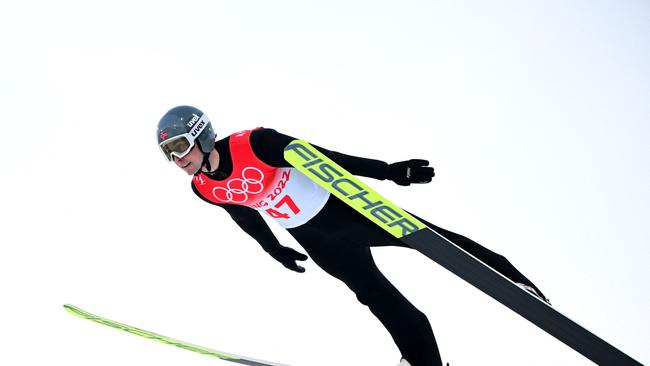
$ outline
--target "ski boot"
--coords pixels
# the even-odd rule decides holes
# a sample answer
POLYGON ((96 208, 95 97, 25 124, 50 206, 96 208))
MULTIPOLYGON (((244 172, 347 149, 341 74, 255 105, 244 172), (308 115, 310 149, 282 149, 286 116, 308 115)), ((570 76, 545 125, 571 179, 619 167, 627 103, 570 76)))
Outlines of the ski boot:
POLYGON ((552 306, 550 300, 542 296, 532 287, 528 285, 518 282, 516 284, 523 289, 527 291, 535 296, 545 302, 550 306, 552 306))

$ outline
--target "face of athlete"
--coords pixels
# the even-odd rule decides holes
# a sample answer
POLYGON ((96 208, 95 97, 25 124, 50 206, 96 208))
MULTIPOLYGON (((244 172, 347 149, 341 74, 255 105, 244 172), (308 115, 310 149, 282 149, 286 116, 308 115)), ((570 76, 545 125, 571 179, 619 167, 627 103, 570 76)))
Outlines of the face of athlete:
POLYGON ((172 155, 175 164, 189 175, 193 175, 198 172, 202 165, 203 161, 203 153, 196 143, 188 154, 181 158, 172 155))

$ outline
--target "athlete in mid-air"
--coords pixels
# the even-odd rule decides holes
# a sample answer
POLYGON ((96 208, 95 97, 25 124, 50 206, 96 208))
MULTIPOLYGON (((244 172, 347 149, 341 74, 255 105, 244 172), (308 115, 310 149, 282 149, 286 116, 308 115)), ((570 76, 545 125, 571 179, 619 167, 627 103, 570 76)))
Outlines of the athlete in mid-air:
MULTIPOLYGON (((280 244, 259 213, 264 212, 270 215, 295 238, 318 266, 347 285, 362 304, 367 306, 389 332, 400 351, 402 358, 399 366, 440 366, 442 362, 432 329, 426 316, 408 301, 382 274, 373 260, 370 246, 406 246, 322 188, 291 166, 284 158, 284 149, 294 138, 267 128, 260 128, 239 132, 218 140, 209 119, 199 109, 189 106, 178 106, 168 111, 158 123, 157 134, 159 147, 167 158, 193 178, 191 184, 194 193, 206 202, 222 207, 228 212, 236 224, 256 240, 268 254, 289 269, 298 272, 306 271, 296 262, 306 260, 308 256, 280 244)), ((383 180, 387 179, 405 187, 413 183, 429 183, 434 175, 434 171, 427 161, 416 159, 389 164, 382 161, 352 156, 317 147, 321 152, 353 174, 383 180)), ((431 228, 508 278, 546 301, 541 291, 506 259, 465 237, 441 228, 413 215, 431 228)))

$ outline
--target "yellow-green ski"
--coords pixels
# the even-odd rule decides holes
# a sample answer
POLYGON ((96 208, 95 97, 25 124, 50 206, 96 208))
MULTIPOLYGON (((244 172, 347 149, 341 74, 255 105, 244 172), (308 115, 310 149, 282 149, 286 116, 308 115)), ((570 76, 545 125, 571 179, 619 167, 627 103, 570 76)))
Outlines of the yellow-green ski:
POLYGON ((70 304, 64 305, 65 310, 72 314, 81 318, 87 319, 104 325, 159 342, 205 355, 236 363, 253 366, 289 366, 283 364, 273 363, 227 353, 192 344, 152 332, 118 322, 99 316, 95 315, 70 304))

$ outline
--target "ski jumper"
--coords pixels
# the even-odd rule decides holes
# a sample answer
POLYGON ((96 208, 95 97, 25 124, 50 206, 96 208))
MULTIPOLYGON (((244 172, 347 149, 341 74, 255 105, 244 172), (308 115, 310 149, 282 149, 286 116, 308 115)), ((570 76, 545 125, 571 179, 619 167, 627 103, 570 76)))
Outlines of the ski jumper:
MULTIPOLYGON (((442 363, 433 332, 427 317, 406 299, 379 270, 373 259, 370 248, 374 246, 406 246, 348 206, 313 183, 284 160, 283 150, 294 138, 269 129, 261 128, 232 135, 216 142, 215 148, 220 154, 219 168, 214 172, 197 174, 192 181, 192 189, 203 200, 224 208, 241 228, 258 241, 265 251, 272 252, 281 246, 261 216, 261 212, 270 215, 296 239, 315 263, 327 273, 340 280, 354 292, 359 302, 367 306, 389 332, 404 358, 414 366, 440 366, 442 363)), ((465 237, 438 227, 410 213, 415 217, 457 245, 515 282, 525 283, 540 291, 504 257, 493 252, 465 237)), ((321 152, 353 174, 384 180, 388 175, 388 164, 382 161, 346 155, 316 146, 321 152)))

